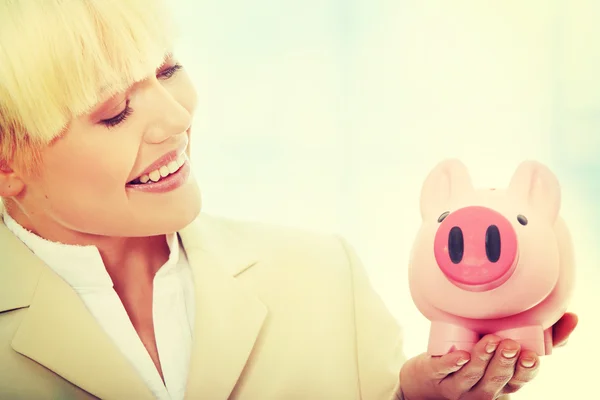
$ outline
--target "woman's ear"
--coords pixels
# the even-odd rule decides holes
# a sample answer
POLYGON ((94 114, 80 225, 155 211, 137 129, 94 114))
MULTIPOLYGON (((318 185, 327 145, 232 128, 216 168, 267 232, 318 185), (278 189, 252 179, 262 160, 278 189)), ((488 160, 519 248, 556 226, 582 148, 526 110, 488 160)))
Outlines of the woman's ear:
POLYGON ((14 197, 21 193, 24 189, 25 185, 23 181, 20 177, 13 169, 6 160, 0 158, 0 197, 14 197))

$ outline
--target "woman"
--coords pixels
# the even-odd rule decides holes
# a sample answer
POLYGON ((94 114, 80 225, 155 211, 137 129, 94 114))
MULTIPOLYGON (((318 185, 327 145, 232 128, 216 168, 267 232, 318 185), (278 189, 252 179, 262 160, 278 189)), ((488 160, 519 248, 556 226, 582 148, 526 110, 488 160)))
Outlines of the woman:
MULTIPOLYGON (((196 94, 186 73, 172 52, 176 30, 161 0, 1 0, 0 9, 0 192, 5 208, 0 229, 0 399, 198 399, 351 399, 494 398, 518 389, 535 375, 539 362, 533 353, 521 350, 516 342, 486 335, 471 354, 460 350, 435 359, 422 355, 404 362, 400 329, 370 285, 358 257, 342 238, 259 224, 212 217, 201 213, 201 197, 189 160, 192 117, 196 106, 196 94)), ((557 344, 567 338, 577 320, 568 314, 555 331, 557 344)))

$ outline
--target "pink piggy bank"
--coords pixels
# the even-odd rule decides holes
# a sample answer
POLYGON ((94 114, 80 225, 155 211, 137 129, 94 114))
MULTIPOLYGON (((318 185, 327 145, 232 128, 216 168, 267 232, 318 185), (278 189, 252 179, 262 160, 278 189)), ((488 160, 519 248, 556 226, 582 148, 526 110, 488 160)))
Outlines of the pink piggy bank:
POLYGON ((419 311, 431 322, 428 349, 429 355, 442 355, 454 350, 470 351, 475 343, 485 334, 494 334, 517 341, 523 348, 535 351, 539 356, 552 354, 552 326, 565 313, 572 294, 574 282, 574 265, 572 244, 567 226, 559 215, 561 196, 559 184, 554 174, 542 164, 531 161, 523 162, 516 170, 507 190, 474 189, 467 168, 459 160, 446 160, 436 166, 426 179, 422 188, 420 203, 422 223, 412 249, 409 270, 409 285, 412 298, 419 311))

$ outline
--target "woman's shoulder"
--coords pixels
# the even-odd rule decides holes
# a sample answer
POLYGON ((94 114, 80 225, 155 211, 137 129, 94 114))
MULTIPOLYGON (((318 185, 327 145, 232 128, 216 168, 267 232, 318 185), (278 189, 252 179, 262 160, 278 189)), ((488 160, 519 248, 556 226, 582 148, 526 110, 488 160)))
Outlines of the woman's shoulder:
POLYGON ((258 260, 267 261, 288 268, 296 267, 311 270, 311 266, 319 268, 339 266, 347 270, 348 258, 345 239, 338 233, 292 226, 277 223, 235 218, 210 214, 202 213, 188 229, 192 230, 195 244, 215 248, 219 251, 250 253, 258 260))
POLYGON ((265 241, 274 242, 282 244, 289 243, 301 244, 307 241, 320 243, 330 241, 338 236, 334 232, 330 232, 322 230, 306 228, 279 223, 248 219, 235 218, 219 215, 202 213, 197 220, 198 223, 213 228, 217 228, 251 241, 265 241))
POLYGON ((43 265, 39 259, 15 236, 14 236, 4 224, 0 214, 0 313, 7 311, 19 309, 28 306, 35 290, 43 265))

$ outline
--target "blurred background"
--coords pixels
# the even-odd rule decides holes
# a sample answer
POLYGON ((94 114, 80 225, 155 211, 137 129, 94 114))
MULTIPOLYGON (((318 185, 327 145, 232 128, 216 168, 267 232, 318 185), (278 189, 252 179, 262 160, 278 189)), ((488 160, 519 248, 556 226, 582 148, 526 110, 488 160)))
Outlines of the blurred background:
POLYGON ((542 360, 543 367, 535 383, 524 388, 518 398, 592 398, 597 391, 598 334, 600 327, 600 252, 598 242, 600 215, 596 207, 600 184, 600 3, 594 0, 464 1, 370 0, 228 0, 212 1, 178 0, 177 15, 183 32, 178 56, 193 76, 200 98, 194 129, 193 152, 195 171, 203 191, 205 212, 229 217, 270 222, 345 235, 355 247, 369 272, 373 285, 405 329, 405 350, 409 358, 426 350, 429 323, 414 307, 408 290, 407 265, 412 240, 420 224, 418 203, 420 187, 429 170, 443 158, 458 157, 469 166, 475 185, 505 187, 519 162, 532 158, 547 164, 557 174, 563 189, 562 215, 568 220, 576 247, 578 283, 572 309, 580 316, 580 324, 567 347, 542 360))

